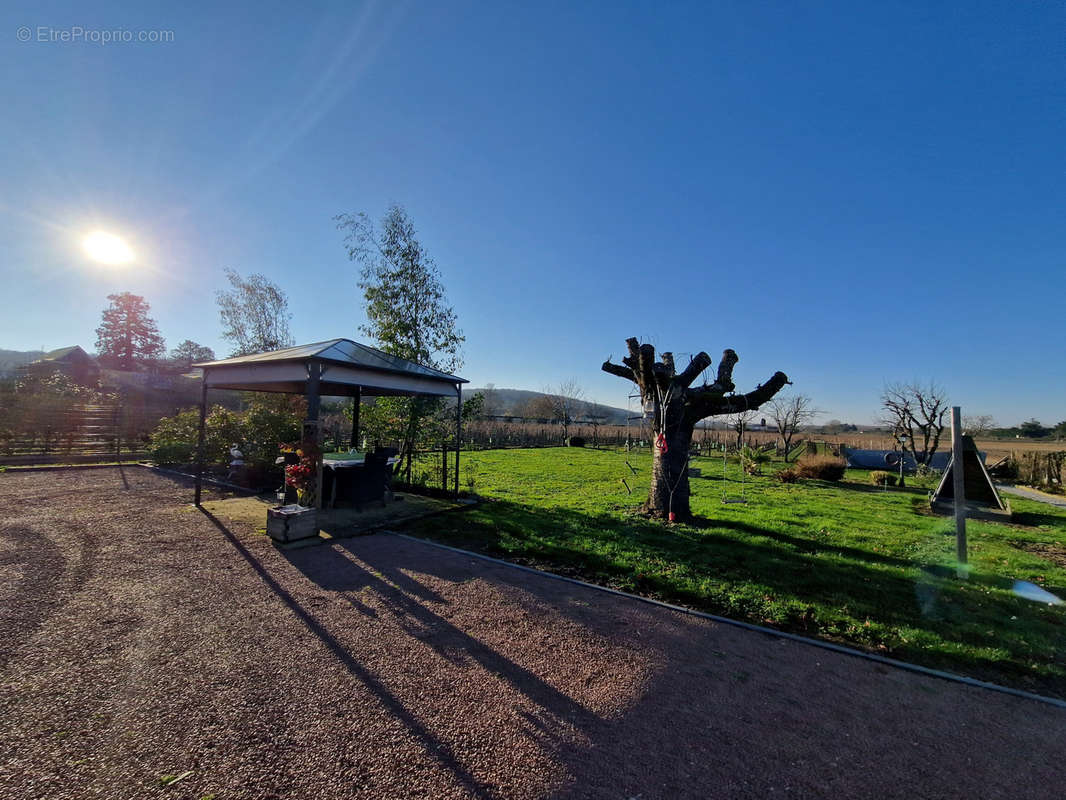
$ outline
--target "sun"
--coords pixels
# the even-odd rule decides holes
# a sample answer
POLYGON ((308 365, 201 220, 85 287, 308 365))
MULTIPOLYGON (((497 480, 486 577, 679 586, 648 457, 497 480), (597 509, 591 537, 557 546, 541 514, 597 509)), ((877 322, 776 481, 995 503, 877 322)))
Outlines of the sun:
POLYGON ((119 265, 131 262, 134 258, 134 253, 125 240, 116 235, 102 231, 97 231, 88 235, 83 241, 82 246, 87 255, 95 261, 111 265, 119 265))

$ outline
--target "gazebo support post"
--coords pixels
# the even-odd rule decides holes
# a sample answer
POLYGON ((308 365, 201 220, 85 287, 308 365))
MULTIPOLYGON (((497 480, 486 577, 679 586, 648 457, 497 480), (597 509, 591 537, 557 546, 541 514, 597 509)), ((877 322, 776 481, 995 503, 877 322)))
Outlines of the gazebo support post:
POLYGON ((207 370, 204 369, 202 379, 201 396, 198 431, 196 472, 195 485, 195 498, 194 503, 196 507, 201 507, 202 483, 205 451, 205 426, 207 406, 207 370))
POLYGON ((360 422, 361 388, 357 386, 353 397, 352 414, 352 426, 350 448, 353 450, 358 450, 358 442, 360 422))
POLYGON ((454 494, 458 498, 459 490, 459 471, 460 463, 461 433, 462 427, 461 423, 462 405, 462 393, 461 384, 456 384, 457 400, 456 425, 456 445, 455 460, 454 483, 454 494))
MULTIPOLYGON (((306 392, 307 404, 307 418, 305 426, 305 437, 308 426, 314 431, 315 443, 316 447, 321 447, 321 440, 319 424, 321 366, 320 362, 312 360, 308 364, 308 376, 306 392)), ((322 506, 323 467, 321 456, 318 460, 315 489, 315 508, 320 510, 322 506)))

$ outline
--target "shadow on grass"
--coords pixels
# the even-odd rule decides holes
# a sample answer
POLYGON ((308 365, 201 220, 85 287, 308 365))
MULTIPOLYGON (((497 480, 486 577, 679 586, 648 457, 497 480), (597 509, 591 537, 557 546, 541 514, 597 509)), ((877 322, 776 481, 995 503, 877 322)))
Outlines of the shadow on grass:
POLYGON ((873 493, 887 495, 910 496, 914 497, 927 498, 929 489, 923 487, 907 486, 902 487, 896 486, 884 487, 872 484, 856 482, 846 480, 828 485, 860 493, 873 493))
POLYGON ((875 552, 845 546, 828 544, 810 539, 787 534, 771 529, 751 525, 740 521, 727 519, 716 520, 697 516, 689 523, 694 527, 704 530, 720 529, 724 528, 751 536, 769 538, 790 546, 801 552, 813 555, 820 553, 831 553, 850 559, 907 568, 917 566, 913 561, 875 552))
POLYGON ((1063 519, 1062 515, 1055 515, 1036 512, 1013 512, 1007 524, 1018 526, 1035 528, 1053 526, 1057 525, 1062 523, 1063 519))

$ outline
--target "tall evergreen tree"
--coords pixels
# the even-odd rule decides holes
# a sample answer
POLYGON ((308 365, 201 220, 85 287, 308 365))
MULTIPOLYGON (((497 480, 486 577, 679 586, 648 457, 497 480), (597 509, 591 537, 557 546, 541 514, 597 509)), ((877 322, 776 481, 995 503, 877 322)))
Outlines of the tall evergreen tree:
POLYGON ((148 314, 150 307, 144 298, 127 292, 107 296, 112 305, 103 311, 101 326, 96 329, 97 337, 96 347, 98 353, 105 361, 115 364, 118 368, 129 371, 134 369, 138 361, 160 357, 165 351, 164 339, 159 333, 156 323, 148 314))

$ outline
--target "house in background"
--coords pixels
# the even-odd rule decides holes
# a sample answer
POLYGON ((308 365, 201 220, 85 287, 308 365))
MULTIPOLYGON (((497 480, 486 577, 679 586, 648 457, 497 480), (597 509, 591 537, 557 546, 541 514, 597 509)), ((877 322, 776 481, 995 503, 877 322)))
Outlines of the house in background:
POLYGON ((30 374, 43 375, 61 372, 80 384, 86 386, 96 386, 100 376, 100 367, 96 359, 88 354, 78 345, 52 350, 24 367, 25 371, 30 374))

